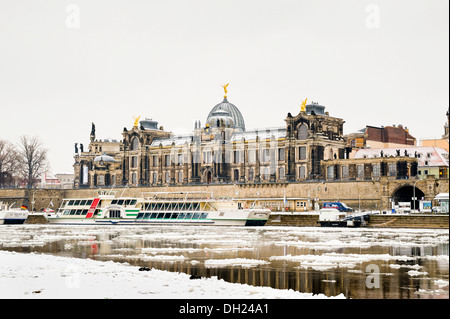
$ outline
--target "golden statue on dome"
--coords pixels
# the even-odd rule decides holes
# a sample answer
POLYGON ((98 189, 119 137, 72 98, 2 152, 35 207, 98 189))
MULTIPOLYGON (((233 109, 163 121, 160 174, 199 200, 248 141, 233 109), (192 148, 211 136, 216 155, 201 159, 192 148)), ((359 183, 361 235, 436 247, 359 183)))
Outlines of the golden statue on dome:
POLYGON ((137 117, 137 118, 133 116, 134 120, 134 127, 138 127, 138 122, 140 118, 140 116, 137 117))
POLYGON ((225 93, 224 98, 228 97, 227 96, 227 87, 229 84, 229 83, 225 85, 221 85, 223 88, 225 93))
POLYGON ((301 108, 301 112, 305 112, 306 110, 306 105, 307 97, 303 102, 302 100, 301 108))

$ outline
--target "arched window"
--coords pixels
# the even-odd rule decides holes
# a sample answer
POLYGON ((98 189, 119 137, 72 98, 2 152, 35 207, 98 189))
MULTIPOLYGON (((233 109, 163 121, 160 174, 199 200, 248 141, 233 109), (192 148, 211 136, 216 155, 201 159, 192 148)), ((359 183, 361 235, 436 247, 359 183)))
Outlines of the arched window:
POLYGON ((139 146, 139 141, 137 137, 134 137, 131 144, 131 150, 138 150, 139 146))
POLYGON ((304 140, 308 138, 308 128, 306 124, 302 124, 298 129, 298 140, 304 140))

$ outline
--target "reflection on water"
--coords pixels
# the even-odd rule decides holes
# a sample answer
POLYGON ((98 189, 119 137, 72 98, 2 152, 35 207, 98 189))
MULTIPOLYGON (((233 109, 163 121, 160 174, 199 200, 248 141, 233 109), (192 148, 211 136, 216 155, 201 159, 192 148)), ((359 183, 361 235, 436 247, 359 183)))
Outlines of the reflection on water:
POLYGON ((448 298, 449 252, 449 230, 409 229, 358 229, 303 227, 215 227, 205 226, 197 227, 175 226, 68 226, 46 225, 4 225, 0 230, 0 249, 24 252, 40 252, 73 257, 126 262, 133 265, 191 274, 204 277, 216 276, 229 282, 271 287, 332 296, 342 293, 348 298, 393 298, 397 299, 428 298, 448 298))

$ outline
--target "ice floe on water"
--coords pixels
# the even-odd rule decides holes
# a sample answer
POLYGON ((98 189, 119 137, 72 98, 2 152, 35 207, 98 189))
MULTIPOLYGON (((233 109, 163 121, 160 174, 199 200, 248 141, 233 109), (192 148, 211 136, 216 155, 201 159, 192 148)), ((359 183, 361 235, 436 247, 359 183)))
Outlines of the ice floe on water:
POLYGON ((419 276, 426 275, 429 273, 427 272, 422 272, 415 270, 409 270, 408 273, 408 275, 413 276, 419 276))
POLYGON ((343 294, 332 297, 327 297, 322 294, 302 293, 289 289, 275 289, 268 287, 258 287, 245 284, 228 283, 215 277, 190 280, 190 275, 153 269, 146 271, 139 271, 138 267, 121 263, 62 257, 48 255, 28 254, 0 251, 0 298, 5 299, 27 298, 31 299, 42 298, 81 298, 85 299, 124 298, 136 298, 205 299, 227 299, 231 298, 262 299, 274 299, 279 298, 288 299, 329 298, 346 298, 343 294))
POLYGON ((367 275, 366 266, 375 263, 380 269, 380 274, 386 277, 399 276, 386 286, 395 285, 402 281, 400 276, 408 278, 408 282, 419 281, 428 283, 420 286, 426 290, 426 296, 433 296, 432 291, 444 290, 448 297, 449 230, 429 229, 350 228, 284 227, 269 226, 261 227, 241 227, 121 226, 74 226, 40 225, 3 225, 0 234, 0 250, 9 250, 44 251, 48 253, 98 259, 104 261, 111 260, 175 271, 195 270, 214 275, 243 271, 254 272, 250 278, 273 278, 272 272, 289 273, 300 281, 303 276, 318 276, 317 283, 325 283, 327 287, 339 287, 343 285, 341 274, 346 277, 345 282, 350 278, 364 281, 363 277, 367 275))
POLYGON ((387 261, 392 260, 414 260, 416 257, 398 256, 392 256, 388 254, 353 254, 331 253, 325 253, 320 255, 300 255, 294 256, 290 255, 280 256, 274 256, 270 257, 270 260, 283 260, 298 263, 300 268, 310 268, 320 270, 330 269, 339 267, 342 268, 354 268, 361 263, 377 260, 383 260, 387 261))
POLYGON ((203 264, 207 267, 213 267, 232 266, 253 267, 260 265, 270 264, 269 263, 269 262, 263 260, 253 259, 240 258, 237 258, 233 259, 213 259, 205 260, 203 264))

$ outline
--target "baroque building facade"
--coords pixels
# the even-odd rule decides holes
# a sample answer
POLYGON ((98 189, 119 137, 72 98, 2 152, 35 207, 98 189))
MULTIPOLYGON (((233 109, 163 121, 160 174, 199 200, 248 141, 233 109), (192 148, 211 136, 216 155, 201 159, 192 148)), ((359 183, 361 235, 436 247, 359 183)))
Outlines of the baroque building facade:
POLYGON ((347 159, 348 153, 343 133, 344 120, 329 115, 324 106, 314 102, 306 105, 306 100, 298 114, 294 116, 289 112, 285 120, 285 126, 259 129, 246 129, 245 122, 240 111, 234 104, 230 103, 225 95, 223 101, 212 108, 203 126, 200 121, 196 121, 193 132, 186 135, 175 135, 158 126, 158 122, 150 119, 136 120, 131 129, 124 128, 122 132, 123 140, 96 140, 95 125, 92 123, 91 140, 87 151, 80 145, 81 151, 76 147, 74 158, 74 186, 80 188, 120 185, 137 186, 150 186, 234 183, 271 183, 316 180, 323 178, 321 160, 347 159))

